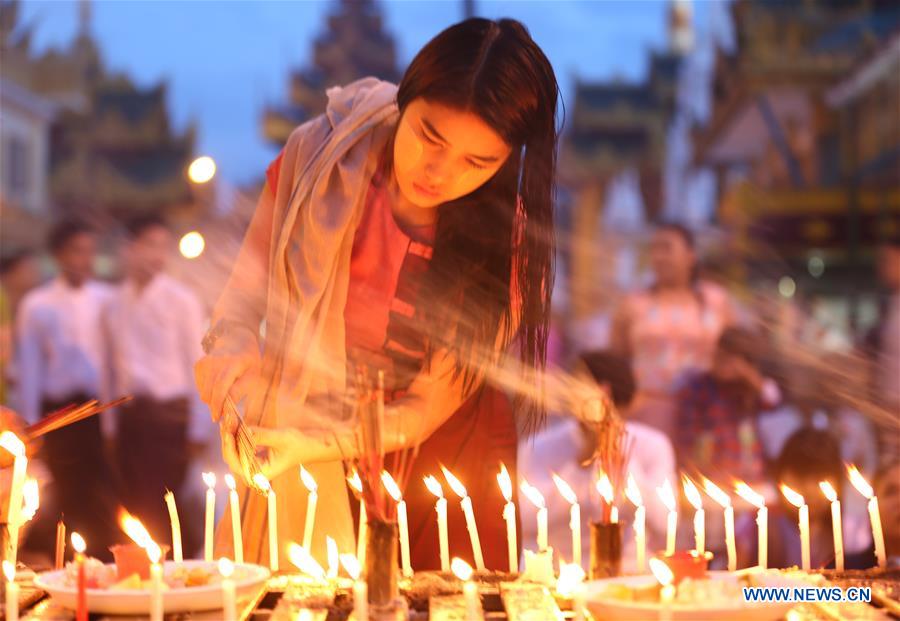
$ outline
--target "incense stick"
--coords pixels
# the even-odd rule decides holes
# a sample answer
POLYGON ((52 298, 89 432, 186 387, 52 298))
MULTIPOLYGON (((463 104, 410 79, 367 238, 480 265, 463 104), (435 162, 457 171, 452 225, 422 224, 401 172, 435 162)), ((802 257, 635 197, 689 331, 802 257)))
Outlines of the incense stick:
POLYGON ((27 441, 32 441, 42 436, 67 426, 81 421, 131 400, 132 396, 126 396, 105 404, 100 404, 97 400, 92 400, 79 405, 69 405, 48 415, 38 422, 24 429, 27 441))

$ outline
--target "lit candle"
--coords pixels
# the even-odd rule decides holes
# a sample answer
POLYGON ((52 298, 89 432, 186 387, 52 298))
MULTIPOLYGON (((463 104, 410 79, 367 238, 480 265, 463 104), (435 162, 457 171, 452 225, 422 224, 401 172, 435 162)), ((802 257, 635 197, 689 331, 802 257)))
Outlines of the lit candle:
POLYGON ((767 544, 768 540, 767 535, 768 511, 766 506, 764 497, 756 492, 744 482, 738 482, 736 485, 736 491, 738 495, 758 509, 756 522, 758 527, 758 566, 763 569, 767 569, 767 544))
POLYGON ((151 592, 150 621, 163 621, 163 602, 162 593, 163 571, 160 563, 161 555, 161 551, 157 544, 151 542, 147 549, 147 553, 151 563, 150 572, 151 592))
POLYGON ((662 486, 657 488, 657 493, 662 503, 668 511, 667 522, 666 555, 674 555, 677 530, 677 523, 678 519, 675 498, 673 489, 667 477, 662 486))
POLYGON ((354 606, 353 615, 354 621, 368 621, 369 617, 368 612, 368 591, 366 582, 360 579, 360 565, 357 558, 353 555, 349 554, 341 554, 340 561, 348 574, 353 580, 353 600, 354 606))
POLYGON ((601 473, 595 485, 596 489, 602 500, 601 509, 601 514, 605 515, 607 508, 609 523, 613 524, 618 522, 618 508, 613 504, 614 498, 614 491, 610 480, 606 473, 601 473))
POLYGON ((402 498, 402 494, 400 489, 391 475, 386 471, 382 471, 381 478, 385 489, 397 504, 397 511, 401 558, 401 564, 403 575, 409 578, 413 577, 413 571, 411 567, 409 541, 409 534, 406 503, 402 498))
POLYGON ((808 507, 803 496, 782 483, 780 489, 785 498, 793 505, 799 509, 798 523, 801 541, 801 548, 802 570, 809 571, 811 567, 810 556, 810 547, 809 516, 808 507))
POLYGON ((215 503, 215 495, 216 475, 211 472, 203 472, 202 477, 208 488, 206 492, 205 519, 204 554, 204 560, 210 563, 213 559, 215 503))
POLYGON ((461 500, 461 506, 464 512, 476 566, 479 571, 484 571, 485 567, 480 540, 474 514, 471 498, 467 495, 467 491, 464 485, 451 473, 446 468, 442 466, 443 473, 448 484, 454 492, 461 500))
POLYGON ((498 483, 502 493, 506 501, 503 512, 503 517, 506 523, 507 537, 508 560, 510 573, 516 573, 518 570, 518 548, 516 524, 516 509, 515 504, 512 500, 512 482, 509 474, 504 464, 501 463, 501 470, 497 477, 498 483))
POLYGON ((708 495, 724 509, 724 517, 728 566, 728 571, 736 571, 737 565, 734 519, 734 511, 729 495, 708 479, 704 479, 704 488, 708 495))
POLYGON ((39 486, 37 480, 27 476, 23 488, 23 506, 20 515, 20 527, 35 517, 37 511, 40 505, 40 499, 39 486))
POLYGON ((62 519, 60 519, 57 524, 54 568, 58 570, 62 569, 64 565, 65 551, 66 546, 65 542, 66 532, 66 526, 62 519))
POLYGON ((222 557, 218 562, 218 567, 222 580, 223 621, 237 621, 236 589, 232 577, 234 570, 234 565, 230 559, 222 557))
POLYGON ((168 511, 171 527, 173 551, 173 560, 177 563, 183 562, 182 539, 179 516, 178 515, 174 495, 170 490, 164 496, 168 511))
POLYGON ((236 483, 234 478, 230 473, 225 475, 224 479, 229 491, 229 497, 231 518, 233 535, 234 561, 237 563, 243 563, 243 546, 239 498, 236 489, 236 483))
POLYGON ((634 532, 636 547, 636 564, 638 572, 643 572, 646 568, 646 510, 643 504, 640 491, 633 476, 629 474, 626 486, 625 494, 629 501, 633 503, 635 507, 634 532))
POLYGON ((451 563, 451 570, 463 583, 463 594, 465 603, 466 615, 465 617, 466 621, 480 621, 482 614, 482 608, 479 594, 477 584, 472 581, 473 570, 466 562, 458 558, 454 558, 451 563))
POLYGON ((574 621, 584 621, 585 597, 586 595, 584 585, 585 572, 581 566, 577 564, 573 564, 561 563, 556 589, 557 593, 563 598, 572 599, 573 605, 574 621))
POLYGON ((357 559, 361 566, 366 562, 367 514, 367 513, 362 493, 363 489, 361 480, 358 471, 354 470, 353 474, 347 478, 348 483, 357 495, 359 499, 359 524, 357 544, 357 559))
POLYGON ((831 504, 831 509, 833 532, 833 538, 835 554, 835 569, 839 572, 844 572, 844 551, 842 533, 841 503, 838 499, 836 491, 828 481, 821 481, 819 484, 821 490, 831 504))
POLYGON ((582 560, 581 527, 580 506, 574 491, 568 483, 554 473, 552 476, 555 484, 560 494, 570 505, 570 527, 572 535, 573 563, 581 567, 582 560))
POLYGON ((424 482, 428 490, 437 497, 436 506, 441 572, 450 572, 449 543, 447 517, 447 500, 443 497, 442 487, 437 479, 431 475, 424 477, 424 482))
POLYGON ((7 525, 9 541, 9 551, 8 559, 15 567, 17 559, 18 535, 21 523, 22 498, 27 466, 27 461, 25 446, 19 438, 11 431, 3 431, 0 435, 0 446, 12 454, 14 458, 7 516, 7 525))
POLYGON ((19 615, 19 608, 18 604, 19 594, 19 586, 15 581, 16 573, 15 566, 10 561, 4 560, 2 564, 3 573, 6 579, 6 597, 5 612, 7 621, 18 621, 19 615))
POLYGON ((86 548, 86 543, 79 533, 72 532, 71 537, 71 541, 75 554, 75 558, 77 569, 77 589, 76 612, 76 621, 88 621, 88 612, 86 590, 86 581, 84 565, 84 555, 86 548))
POLYGON ((520 485, 520 489, 529 501, 537 507, 537 545, 540 552, 549 548, 548 533, 548 514, 544 497, 537 488, 530 485, 527 481, 523 479, 520 485))
POLYGON ((330 536, 326 536, 326 545, 328 566, 326 576, 329 580, 333 580, 337 578, 339 569, 339 553, 336 541, 330 536))
POLYGON ((319 563, 315 560, 307 549, 295 543, 290 543, 288 547, 288 558, 299 570, 313 578, 316 582, 325 583, 327 579, 326 573, 319 563))
POLYGON ((674 574, 665 562, 657 558, 651 558, 649 561, 649 566, 652 573, 661 586, 660 597, 660 619, 666 621, 672 619, 672 607, 676 594, 676 590, 673 584, 674 574))
POLYGON ((683 488, 685 496, 695 510, 694 521, 693 519, 695 542, 695 550, 698 555, 703 555, 705 552, 705 513, 702 507, 702 499, 696 486, 690 478, 682 474, 683 488))
POLYGON ((269 559, 270 569, 273 573, 279 571, 278 521, 277 523, 277 500, 275 492, 267 478, 260 473, 256 473, 253 477, 254 482, 259 489, 265 491, 267 498, 268 539, 269 545, 269 559))
POLYGON ((868 511, 872 528, 874 545, 879 568, 886 569, 887 564, 883 531, 880 516, 877 497, 874 494, 874 490, 858 470, 855 465, 848 465, 847 468, 849 478, 854 487, 865 497, 868 499, 868 511))
POLYGON ((316 513, 317 500, 318 496, 317 491, 317 483, 310 473, 302 466, 300 468, 300 477, 303 484, 309 492, 303 535, 303 547, 308 550, 311 550, 316 513))

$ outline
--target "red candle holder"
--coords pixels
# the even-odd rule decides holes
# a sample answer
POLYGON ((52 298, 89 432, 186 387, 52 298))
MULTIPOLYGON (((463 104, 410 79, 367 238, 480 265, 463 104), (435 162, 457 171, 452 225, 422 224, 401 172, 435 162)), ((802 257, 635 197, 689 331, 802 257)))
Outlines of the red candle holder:
MULTIPOLYGON (((143 580, 148 580, 150 577, 150 560, 145 549, 133 543, 127 544, 120 544, 110 547, 110 550, 113 554, 117 570, 118 579, 122 580, 136 573, 143 580)), ((161 545, 161 562, 164 562, 168 551, 170 547, 167 545, 161 545)))
POLYGON ((661 552, 656 554, 655 557, 664 562, 672 572, 674 577, 672 582, 676 585, 686 578, 701 579, 705 577, 707 570, 709 561, 713 558, 712 552, 707 551, 699 555, 696 550, 682 550, 670 555, 661 552))

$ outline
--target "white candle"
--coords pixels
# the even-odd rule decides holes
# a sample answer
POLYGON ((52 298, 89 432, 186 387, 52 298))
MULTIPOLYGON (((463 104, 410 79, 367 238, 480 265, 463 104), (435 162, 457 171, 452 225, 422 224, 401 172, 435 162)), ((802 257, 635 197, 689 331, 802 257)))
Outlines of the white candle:
POLYGON ((727 493, 708 479, 704 479, 704 486, 705 490, 709 496, 724 508, 724 515, 726 544, 728 560, 728 571, 736 571, 737 567, 736 546, 734 524, 734 512, 730 497, 727 493))
POLYGON ((830 503, 833 529, 833 539, 835 554, 835 569, 839 572, 844 572, 844 550, 842 534, 842 527, 841 504, 834 489, 828 481, 821 481, 819 484, 820 488, 830 503))
POLYGON ((2 563, 3 573, 6 579, 6 599, 5 612, 7 621, 17 621, 19 617, 19 609, 18 605, 19 593, 19 587, 15 580, 16 573, 14 565, 9 561, 4 560, 2 563))
POLYGON ((767 569, 767 533, 768 511, 765 505, 765 501, 764 497, 756 492, 745 483, 743 481, 736 483, 735 490, 738 495, 758 509, 756 521, 758 528, 758 566, 763 569, 767 569))
POLYGON ((216 475, 211 472, 203 472, 202 477, 208 488, 206 492, 205 519, 204 544, 204 560, 210 563, 213 559, 215 506, 216 498, 215 490, 216 480, 216 475))
POLYGON ((581 526, 580 507, 573 489, 569 486, 567 482, 554 473, 552 476, 555 484, 561 495, 570 505, 570 527, 572 535, 573 563, 581 567, 582 561, 581 526))
POLYGON ((803 496, 784 484, 780 484, 780 488, 782 493, 788 501, 799 509, 798 520, 801 542, 801 548, 802 570, 809 571, 811 567, 810 560, 810 547, 809 518, 808 507, 803 496))
POLYGON ((455 476, 442 466, 442 470, 446 480, 451 488, 461 499, 461 504, 465 517, 476 566, 479 571, 484 571, 485 568, 480 540, 471 499, 467 494, 466 488, 455 476))
POLYGON ((640 491, 633 476, 629 473, 626 485, 625 495, 628 499, 635 507, 634 532, 636 547, 636 564, 638 572, 643 572, 646 568, 646 510, 643 505, 642 498, 640 491))
POLYGON ((442 487, 438 481, 434 476, 428 475, 424 479, 425 484, 429 491, 437 497, 436 508, 438 528, 439 550, 439 554, 442 572, 450 572, 450 567, 449 546, 447 516, 447 500, 443 497, 442 487))
POLYGON ((864 496, 868 499, 868 509, 873 535, 873 539, 878 566, 882 569, 886 569, 887 565, 884 538, 877 498, 874 494, 874 490, 858 470, 855 465, 848 465, 847 467, 849 478, 854 487, 864 496))
POLYGON ((693 521, 695 541, 695 550, 698 555, 703 555, 705 552, 705 513, 702 507, 702 500, 699 491, 693 481, 685 475, 682 475, 683 487, 685 497, 695 510, 694 520, 693 521))
POLYGON ((674 576, 670 568, 661 560, 657 558, 650 558, 649 565, 652 573, 662 587, 660 593, 660 611, 659 618, 662 620, 670 620, 672 617, 672 607, 676 594, 675 588, 672 583, 674 576))
POLYGON ((219 571, 222 577, 223 620, 224 621, 237 621, 237 612, 235 584, 232 578, 234 567, 231 561, 226 558, 221 558, 218 563, 219 571))
POLYGON ((480 621, 482 609, 477 585, 471 579, 473 572, 471 567, 464 561, 458 558, 453 558, 451 565, 452 571, 458 578, 464 582, 463 591, 466 613, 465 617, 466 621, 480 621))
POLYGON ((506 523, 509 573, 518 573, 518 548, 516 524, 516 509, 515 505, 512 501, 512 481, 505 464, 501 463, 501 470, 497 477, 499 486, 506 502, 503 511, 503 517, 506 523))
POLYGON ((161 551, 157 544, 153 544, 146 549, 151 562, 150 572, 151 592, 150 621, 163 621, 163 599, 162 594, 163 572, 162 566, 160 563, 161 551))
POLYGON ((367 517, 367 513, 362 493, 363 489, 361 480, 358 471, 354 470, 352 475, 347 478, 348 483, 354 491, 359 499, 359 524, 357 544, 357 559, 360 565, 364 565, 366 560, 367 517))
POLYGON ((12 454, 14 458, 7 516, 7 525, 9 540, 9 552, 8 560, 15 566, 17 560, 18 536, 21 523, 22 497, 27 467, 27 461, 25 447, 21 440, 11 431, 5 431, 0 434, 0 446, 12 454))
POLYGON ((542 507, 538 509, 537 516, 537 522, 538 528, 537 541, 539 549, 544 550, 549 549, 548 522, 548 511, 546 507, 542 507))
POLYGON ((277 513, 277 498, 274 490, 267 478, 259 472, 253 476, 254 483, 257 487, 266 493, 267 501, 267 518, 269 553, 269 563, 271 572, 275 573, 279 571, 279 547, 277 513))
POLYGON ((657 488, 657 493, 662 503, 668 510, 667 518, 666 555, 674 555, 677 530, 677 522, 678 518, 676 508, 676 504, 673 489, 668 479, 665 479, 663 485, 657 488))
POLYGON ((353 554, 341 554, 340 561, 349 575, 353 580, 354 621, 368 621, 368 591, 366 582, 360 579, 361 568, 358 560, 353 554))
POLYGON ((72 546, 75 552, 75 560, 77 568, 77 587, 76 610, 76 621, 88 621, 88 614, 86 588, 86 578, 84 564, 84 553, 86 550, 86 543, 79 533, 73 531, 71 535, 72 546))
POLYGON ((182 538, 180 526, 180 522, 175 501, 174 494, 169 490, 164 497, 168 510, 170 521, 172 536, 173 556, 173 560, 178 563, 183 562, 182 538))
POLYGON ((381 475, 383 485, 388 493, 397 503, 397 511, 401 558, 401 564, 403 575, 410 579, 413 575, 413 571, 411 567, 410 556, 409 531, 408 526, 406 502, 402 498, 401 491, 392 476, 387 471, 383 471, 381 475))
POLYGON ((225 475, 225 479, 226 485, 229 489, 229 495, 231 519, 233 535, 234 561, 237 563, 243 563, 243 546, 239 498, 236 489, 236 483, 234 478, 230 473, 225 475))
POLYGON ((300 470, 301 480, 309 493, 306 515, 304 526, 302 546, 307 550, 311 550, 316 513, 317 499, 317 485, 315 480, 309 472, 301 465, 300 470))
POLYGON ((326 536, 326 540, 327 558, 328 564, 326 576, 329 580, 333 580, 337 578, 339 569, 339 553, 336 541, 330 536, 326 536))
POLYGON ((544 498, 538 489, 530 485, 524 478, 520 484, 520 490, 529 500, 533 504, 537 507, 537 546, 539 551, 545 550, 549 548, 548 533, 548 515, 544 498))

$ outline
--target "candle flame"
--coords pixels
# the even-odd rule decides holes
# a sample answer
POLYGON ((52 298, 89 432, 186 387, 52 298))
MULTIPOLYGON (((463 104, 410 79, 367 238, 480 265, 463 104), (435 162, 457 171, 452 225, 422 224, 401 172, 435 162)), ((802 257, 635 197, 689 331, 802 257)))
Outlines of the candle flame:
POLYGON ((357 494, 361 494, 363 490, 362 482, 359 474, 357 470, 354 470, 351 475, 347 477, 348 484, 357 494))
POLYGON ((12 562, 3 559, 2 564, 2 570, 5 577, 8 582, 14 582, 16 573, 15 567, 12 562))
POLYGON ((874 495, 874 490, 855 465, 846 465, 849 478, 854 487, 864 496, 868 499, 871 499, 874 495))
POLYGON ((256 487, 267 493, 271 491, 271 485, 268 479, 261 473, 257 473, 253 475, 253 481, 256 487))
POLYGON ((22 517, 23 521, 31 520, 35 515, 40 506, 39 487, 37 480, 33 478, 27 478, 23 486, 23 502, 22 517))
POLYGON ((202 478, 205 484, 211 489, 215 488, 216 482, 216 476, 214 472, 202 472, 202 478))
POLYGON ((455 494, 461 498, 461 499, 467 497, 467 491, 464 485, 448 470, 442 464, 441 468, 446 481, 455 494))
POLYGON ((218 570, 221 576, 226 579, 231 577, 234 571, 234 565, 232 561, 225 557, 221 557, 218 562, 218 570))
POLYGON ((236 483, 235 479, 232 474, 229 473, 224 476, 225 483, 229 490, 236 491, 236 483))
POLYGON ((735 492, 746 501, 757 508, 763 508, 765 505, 765 498, 760 494, 753 490, 749 485, 742 481, 738 481, 735 485, 735 492))
POLYGON ((16 457, 21 457, 25 456, 25 445, 14 432, 6 430, 0 433, 0 446, 16 457))
POLYGON ((71 542, 74 549, 77 553, 82 554, 86 551, 86 543, 82 536, 77 532, 72 531, 70 538, 71 542))
POLYGON ((151 541, 149 545, 146 547, 146 551, 150 560, 153 565, 159 563, 162 553, 160 547, 156 543, 151 541))
POLYGON ((614 493, 610 479, 604 471, 600 476, 596 483, 596 488, 598 493, 607 504, 612 504, 614 497, 614 493))
POLYGON ((530 485, 527 481, 523 479, 520 485, 520 488, 524 495, 537 507, 541 509, 546 507, 545 499, 538 489, 530 485))
POLYGON ((682 475, 683 488, 685 496, 690 504, 697 510, 702 509, 702 498, 698 489, 692 480, 685 475, 682 475))
POLYGON ((561 563, 556 589, 558 594, 565 598, 571 598, 574 594, 577 587, 584 581, 585 573, 583 569, 580 565, 576 564, 561 563))
POLYGON ((673 488, 667 477, 662 486, 657 487, 657 493, 662 503, 670 512, 674 512, 676 509, 676 505, 673 488))
POLYGON ((474 572, 471 566, 466 562, 458 557, 454 557, 451 562, 451 570, 454 575, 462 581, 466 581, 470 580, 474 572))
POLYGON ((381 477, 382 483, 389 495, 393 498, 395 502, 400 502, 402 499, 402 493, 394 478, 386 471, 382 471, 381 477))
POLYGON ((806 504, 803 496, 786 485, 783 482, 780 486, 780 490, 786 499, 793 505, 799 508, 806 504))
POLYGON ((330 536, 326 536, 326 542, 328 565, 328 575, 336 577, 339 569, 339 553, 336 541, 330 536))
POLYGON ((429 475, 424 477, 424 482, 427 489, 434 495, 439 498, 443 498, 443 494, 442 487, 437 479, 433 475, 429 475))
POLYGON ((290 543, 288 549, 289 560, 301 571, 320 581, 324 581, 326 577, 326 573, 320 565, 303 546, 295 543, 290 543))
POLYGON ((821 490, 829 502, 835 502, 837 499, 837 494, 835 490, 831 484, 827 481, 820 481, 819 486, 821 490))
POLYGON ((649 559, 649 567, 653 575, 660 584, 664 586, 671 584, 674 578, 674 574, 668 565, 663 561, 655 557, 649 559))
POLYGON ((300 477, 303 484, 310 493, 317 492, 317 484, 313 476, 302 466, 300 468, 300 477))
POLYGON ((152 545, 155 545, 149 533, 141 522, 122 508, 120 512, 119 522, 122 529, 137 545, 146 550, 152 545))
POLYGON ((355 554, 341 554, 339 558, 342 565, 349 576, 354 580, 358 580, 361 572, 360 564, 355 554))
POLYGON ((716 502, 723 507, 727 507, 731 506, 731 500, 728 494, 710 480, 708 479, 704 479, 704 488, 707 494, 716 502))
POLYGON ((577 504, 578 500, 574 491, 568 483, 556 474, 553 472, 552 477, 554 482, 561 496, 571 505, 577 504))
POLYGON ((642 506, 642 498, 640 490, 633 476, 629 473, 626 485, 625 494, 629 501, 637 507, 642 506))
POLYGON ((512 486, 512 482, 508 471, 505 465, 501 462, 501 467, 500 471, 497 475, 498 484, 504 497, 507 502, 511 502, 513 489, 512 486))

